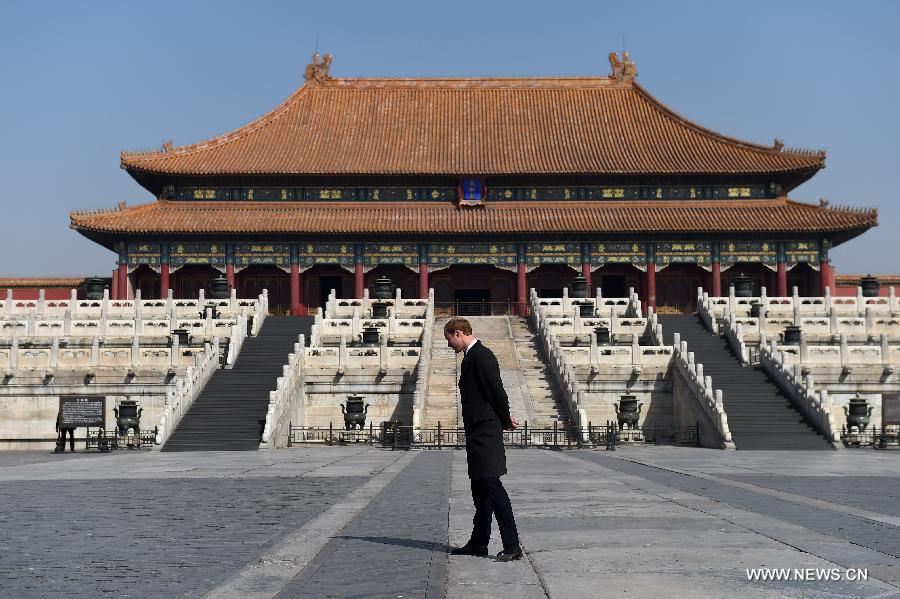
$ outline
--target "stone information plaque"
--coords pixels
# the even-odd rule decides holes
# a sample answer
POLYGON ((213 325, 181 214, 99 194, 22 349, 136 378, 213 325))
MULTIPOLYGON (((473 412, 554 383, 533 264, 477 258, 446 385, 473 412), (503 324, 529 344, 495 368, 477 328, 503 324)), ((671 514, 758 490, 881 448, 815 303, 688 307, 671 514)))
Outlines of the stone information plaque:
POLYGON ((105 396, 60 396, 60 426, 64 428, 85 427, 96 427, 105 428, 105 396))
POLYGON ((884 394, 882 397, 882 426, 893 425, 900 425, 900 396, 884 394))

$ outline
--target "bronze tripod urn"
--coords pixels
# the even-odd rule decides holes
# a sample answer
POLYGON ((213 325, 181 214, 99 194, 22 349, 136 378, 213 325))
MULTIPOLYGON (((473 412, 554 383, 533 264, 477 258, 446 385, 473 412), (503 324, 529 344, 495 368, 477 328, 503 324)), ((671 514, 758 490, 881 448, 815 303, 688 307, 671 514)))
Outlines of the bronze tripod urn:
POLYGON ((638 402, 636 396, 630 395, 624 395, 620 397, 620 402, 613 404, 615 408, 619 429, 622 430, 624 425, 628 425, 629 431, 637 428, 641 408, 643 404, 638 402))
POLYGON ((341 410, 344 416, 345 430, 353 430, 355 427, 361 430, 364 428, 367 412, 369 405, 364 403, 363 396, 352 395, 347 397, 346 405, 341 404, 341 410))

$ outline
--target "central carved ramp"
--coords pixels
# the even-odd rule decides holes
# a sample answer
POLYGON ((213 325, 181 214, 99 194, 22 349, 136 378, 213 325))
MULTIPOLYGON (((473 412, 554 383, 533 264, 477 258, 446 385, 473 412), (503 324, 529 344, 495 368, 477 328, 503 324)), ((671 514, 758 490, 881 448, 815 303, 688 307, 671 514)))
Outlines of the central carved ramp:
POLYGON ((484 317, 467 317, 472 324, 474 336, 478 339, 495 354, 499 363, 501 378, 509 400, 510 413, 521 421, 528 420, 530 427, 534 412, 524 376, 521 370, 519 359, 510 325, 510 319, 506 316, 488 316, 484 317))
POLYGON ((444 324, 450 319, 445 317, 435 320, 432 331, 432 339, 429 382, 422 423, 422 428, 436 428, 439 422, 442 426, 454 428, 462 425, 458 409, 458 391, 457 387, 458 373, 458 367, 461 360, 448 345, 443 333, 444 324))
POLYGON ((269 402, 269 392, 275 389, 276 382, 301 333, 308 338, 313 321, 312 317, 267 316, 257 337, 247 338, 233 368, 216 371, 161 451, 204 451, 251 450, 259 448, 269 402))
POLYGON ((737 449, 806 450, 832 449, 830 445, 810 426, 782 392, 757 368, 743 367, 731 353, 726 341, 722 338, 709 332, 695 315, 658 315, 658 322, 662 325, 666 343, 672 343, 672 334, 678 332, 690 351, 694 353, 696 363, 702 364, 706 375, 711 376, 715 387, 722 390, 724 404, 728 417, 728 424, 737 449))

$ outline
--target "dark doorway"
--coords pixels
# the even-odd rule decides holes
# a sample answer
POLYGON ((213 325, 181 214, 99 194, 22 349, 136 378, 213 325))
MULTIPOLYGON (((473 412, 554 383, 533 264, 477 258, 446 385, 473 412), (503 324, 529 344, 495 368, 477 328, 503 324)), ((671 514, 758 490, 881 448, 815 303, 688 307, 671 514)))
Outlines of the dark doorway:
POLYGON ((335 290, 337 298, 343 298, 342 281, 343 281, 342 277, 336 276, 320 276, 319 293, 319 306, 323 311, 330 293, 332 289, 335 290))
POLYGON ((550 289, 540 289, 538 292, 538 296, 541 298, 563 298, 563 290, 560 288, 552 288, 550 289))
POLYGON ((623 275, 603 275, 601 282, 601 290, 604 297, 616 298, 628 296, 628 287, 626 277, 623 275))
POLYGON ((454 290, 455 311, 458 316, 473 316, 490 315, 491 311, 489 290, 485 289, 477 289, 475 290, 454 290))
POLYGON ((702 286, 708 277, 708 273, 696 264, 674 264, 667 267, 662 271, 658 273, 656 279, 657 313, 692 313, 696 307, 697 288, 702 286))
POLYGON ((146 265, 141 265, 131 275, 132 287, 140 290, 142 299, 153 299, 160 298, 160 275, 151 269, 146 265))
POLYGON ((273 265, 254 265, 242 270, 239 274, 238 288, 243 290, 241 297, 256 298, 265 288, 268 292, 269 313, 274 314, 288 314, 290 306, 290 276, 279 268, 273 265))
POLYGON ((222 274, 222 273, 213 267, 208 265, 188 265, 177 269, 175 277, 175 288, 177 291, 176 297, 180 299, 197 299, 201 289, 208 289, 213 280, 222 274))

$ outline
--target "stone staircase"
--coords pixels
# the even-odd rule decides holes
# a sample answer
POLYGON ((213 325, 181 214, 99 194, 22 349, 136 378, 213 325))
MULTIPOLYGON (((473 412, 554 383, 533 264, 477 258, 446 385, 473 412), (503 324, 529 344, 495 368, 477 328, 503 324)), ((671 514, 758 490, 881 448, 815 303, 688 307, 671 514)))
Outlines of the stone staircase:
POLYGON ((510 317, 510 324, 518 356, 520 369, 523 374, 532 409, 529 419, 529 427, 540 428, 552 428, 555 421, 563 423, 569 420, 567 409, 562 403, 560 389, 543 353, 537 334, 532 331, 528 320, 523 317, 510 317))
POLYGON ((744 367, 732 354, 725 339, 709 332, 696 315, 659 315, 659 321, 662 325, 666 343, 672 344, 672 333, 679 332, 682 340, 687 342, 689 351, 694 352, 695 360, 704 366, 704 374, 712 377, 714 387, 723 391, 723 401, 733 439, 737 449, 791 449, 822 450, 831 449, 830 444, 809 425, 775 384, 758 368, 744 367))
POLYGON ((442 426, 451 428, 462 425, 458 402, 458 368, 462 358, 461 354, 457 356, 453 349, 449 348, 443 334, 443 326, 450 318, 436 318, 433 326, 429 380, 429 385, 421 423, 421 428, 436 428, 439 422, 442 426))
POLYGON ((305 334, 308 340, 313 319, 308 317, 268 316, 257 336, 247 338, 233 368, 216 371, 187 412, 170 438, 161 451, 248 450, 258 449, 267 412, 270 391, 275 389, 277 378, 282 375, 282 367, 287 361, 300 334, 305 334))
MULTIPOLYGON (((492 351, 498 359, 503 384, 509 398, 510 412, 522 422, 527 421, 529 428, 552 428, 554 420, 564 424, 568 419, 565 409, 559 401, 560 392, 552 373, 544 361, 535 335, 531 332, 525 319, 520 317, 491 316, 487 317, 469 317, 476 338, 492 351)), ((443 329, 448 317, 434 321, 430 380, 421 427, 436 428, 439 421, 444 426, 462 426, 461 415, 459 411, 457 383, 463 354, 456 355, 447 345, 443 335, 443 329)))

